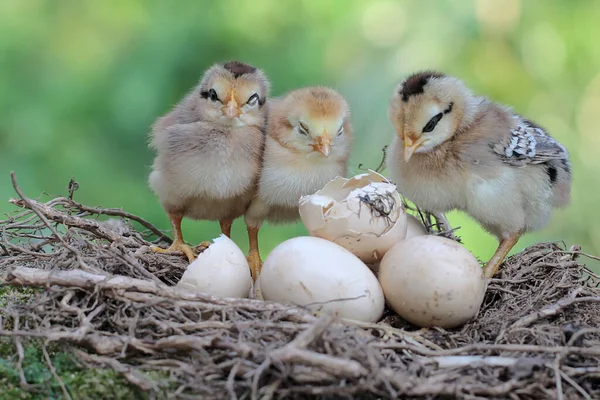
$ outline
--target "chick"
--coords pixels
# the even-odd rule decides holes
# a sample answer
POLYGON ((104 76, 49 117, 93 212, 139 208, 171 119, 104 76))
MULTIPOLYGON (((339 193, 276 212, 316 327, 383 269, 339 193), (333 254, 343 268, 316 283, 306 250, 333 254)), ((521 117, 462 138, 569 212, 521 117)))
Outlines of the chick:
POLYGON ((174 233, 174 243, 167 249, 153 247, 154 251, 163 253, 181 251, 192 261, 196 257, 191 247, 185 244, 181 230, 182 217, 206 220, 219 220, 223 234, 230 236, 230 230, 234 219, 244 214, 255 192, 260 170, 266 126, 266 102, 270 86, 266 77, 262 71, 250 65, 235 60, 226 63, 214 65, 206 71, 198 85, 192 90, 167 114, 157 120, 152 129, 150 145, 157 153, 149 179, 149 185, 158 197, 170 220, 174 233))
POLYGON ((486 277, 491 278, 497 271, 501 263, 523 233, 541 229, 550 221, 553 207, 564 207, 570 202, 571 167, 567 150, 543 128, 515 113, 508 108, 473 94, 459 79, 435 72, 421 72, 408 77, 397 86, 391 99, 388 112, 396 132, 388 156, 388 168, 400 191, 410 200, 427 211, 441 213, 455 209, 465 211, 499 240, 499 246, 484 270, 486 277))
POLYGON ((293 222, 299 218, 298 203, 301 196, 312 194, 323 187, 330 180, 338 176, 345 176, 352 142, 352 132, 349 107, 345 99, 338 93, 332 89, 324 87, 309 87, 292 91, 279 98, 269 100, 269 118, 262 172, 260 176, 257 194, 253 200, 245 216, 249 236, 250 250, 248 259, 254 278, 260 273, 261 263, 258 246, 258 231, 264 220, 275 224, 293 222))

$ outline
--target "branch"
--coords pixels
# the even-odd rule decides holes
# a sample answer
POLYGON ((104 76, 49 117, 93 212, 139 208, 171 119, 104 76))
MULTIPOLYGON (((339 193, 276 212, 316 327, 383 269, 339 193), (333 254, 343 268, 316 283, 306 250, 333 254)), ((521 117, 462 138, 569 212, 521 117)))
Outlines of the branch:
MULTIPOLYGON (((76 287, 89 290, 101 289, 111 291, 118 291, 115 297, 125 297, 134 301, 148 301, 152 295, 159 296, 153 301, 168 300, 178 300, 190 302, 199 302, 229 308, 237 306, 241 309, 256 311, 276 311, 286 313, 288 317, 302 323, 312 323, 316 320, 310 313, 297 307, 290 307, 275 303, 249 299, 225 298, 219 298, 201 293, 194 293, 151 281, 119 275, 104 275, 94 274, 81 270, 55 271, 43 270, 19 266, 9 270, 6 277, 6 283, 17 286, 24 286, 45 287, 55 285, 67 287, 76 287)), ((194 306, 202 305, 198 303, 194 306)))
POLYGON ((83 259, 78 251, 68 243, 63 238, 50 223, 43 213, 40 210, 39 203, 33 200, 27 198, 23 193, 19 187, 16 179, 16 175, 13 170, 11 173, 12 184, 14 189, 19 196, 27 207, 33 211, 48 228, 53 234, 63 245, 66 248, 74 254, 79 264, 83 269, 96 272, 96 269, 87 265, 83 259))
POLYGON ((594 303, 600 303, 600 296, 587 296, 589 297, 569 298, 564 298, 549 306, 541 310, 532 313, 517 320, 513 325, 513 327, 525 327, 530 325, 540 319, 556 315, 563 311, 566 308, 574 304, 587 302, 594 303))
POLYGON ((158 392, 158 386, 153 381, 148 379, 128 365, 120 363, 119 361, 113 358, 94 355, 92 355, 77 349, 71 349, 77 358, 89 363, 108 365, 116 371, 122 374, 127 381, 145 391, 153 390, 158 392))
POLYGON ((439 351, 430 350, 423 347, 418 347, 402 343, 373 343, 373 347, 381 349, 407 350, 423 356, 442 356, 455 355, 467 353, 489 351, 516 352, 544 353, 559 354, 558 353, 600 356, 600 347, 595 347, 586 348, 571 346, 544 346, 532 345, 510 344, 492 344, 476 343, 456 348, 439 351))
POLYGON ((116 216, 126 218, 130 220, 138 222, 141 225, 148 229, 157 236, 159 240, 169 243, 172 243, 172 239, 165 235, 162 231, 152 224, 144 219, 138 216, 116 208, 108 208, 90 207, 77 202, 68 198, 63 197, 55 199, 55 203, 61 203, 68 208, 75 208, 81 211, 87 212, 92 214, 101 215, 116 216))
POLYGON ((366 375, 367 371, 359 362, 352 360, 344 359, 308 350, 305 349, 328 328, 335 319, 334 315, 326 314, 313 325, 307 329, 293 340, 283 347, 269 353, 269 358, 276 362, 297 362, 320 368, 325 371, 335 376, 343 376, 349 378, 356 378, 366 375))

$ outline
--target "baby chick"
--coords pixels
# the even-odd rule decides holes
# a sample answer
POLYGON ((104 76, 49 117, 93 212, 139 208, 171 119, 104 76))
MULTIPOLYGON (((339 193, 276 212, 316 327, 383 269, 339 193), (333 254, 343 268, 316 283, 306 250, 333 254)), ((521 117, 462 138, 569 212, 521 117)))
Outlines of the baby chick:
POLYGON ((301 196, 315 193, 334 177, 346 175, 352 137, 349 108, 345 99, 338 93, 332 89, 324 87, 309 87, 292 91, 279 98, 269 100, 269 118, 262 172, 260 176, 257 194, 245 215, 245 220, 248 227, 250 250, 248 258, 255 279, 260 272, 261 264, 258 246, 258 231, 264 220, 274 223, 294 222, 299 218, 298 203, 301 196))
POLYGON ((467 212, 500 241, 499 246, 484 270, 486 277, 490 278, 496 273, 501 263, 523 233, 543 228, 550 220, 553 207, 564 207, 570 202, 571 168, 568 153, 564 146, 551 137, 545 129, 513 112, 508 108, 475 95, 459 79, 434 72, 422 72, 413 75, 401 82, 395 90, 388 111, 396 133, 389 150, 388 165, 392 179, 397 183, 399 191, 418 206, 430 212, 442 213, 455 209, 467 212))
POLYGON ((154 246, 153 251, 164 253, 181 250, 191 262, 196 257, 191 247, 185 244, 181 231, 182 217, 220 221, 222 232, 228 236, 234 219, 244 214, 255 191, 260 169, 266 125, 266 100, 269 93, 269 83, 263 72, 250 65, 236 61, 213 65, 206 71, 199 84, 191 91, 167 114, 157 120, 152 129, 150 146, 158 152, 149 179, 149 185, 157 195, 170 220, 174 233, 174 243, 166 250, 154 246))

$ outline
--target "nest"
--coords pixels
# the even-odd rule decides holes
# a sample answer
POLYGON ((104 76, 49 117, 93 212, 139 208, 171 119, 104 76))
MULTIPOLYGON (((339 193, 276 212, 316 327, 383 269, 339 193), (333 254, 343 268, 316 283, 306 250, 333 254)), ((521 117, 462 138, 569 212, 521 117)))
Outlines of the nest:
MULTIPOLYGON (((388 311, 382 322, 371 324, 341 319, 336 316, 285 305, 249 299, 221 299, 199 294, 183 293, 173 288, 188 264, 183 256, 155 254, 149 250, 152 239, 168 241, 163 233, 144 220, 121 210, 87 207, 73 200, 74 183, 68 197, 59 197, 43 202, 25 197, 14 180, 19 198, 10 201, 20 209, 0 222, 0 270, 7 285, 39 288, 27 301, 8 300, 7 306, 0 312, 0 336, 12 337, 19 354, 18 368, 22 368, 24 342, 41 339, 59 344, 89 366, 111 368, 153 398, 397 398, 436 398, 440 397, 481 398, 600 398, 600 291, 598 278, 578 260, 584 254, 577 248, 554 243, 537 244, 506 260, 500 277, 491 281, 479 316, 459 329, 416 329, 388 311)), ((29 386, 21 370, 21 385, 29 386)), ((67 399, 69 390, 61 383, 67 399)))

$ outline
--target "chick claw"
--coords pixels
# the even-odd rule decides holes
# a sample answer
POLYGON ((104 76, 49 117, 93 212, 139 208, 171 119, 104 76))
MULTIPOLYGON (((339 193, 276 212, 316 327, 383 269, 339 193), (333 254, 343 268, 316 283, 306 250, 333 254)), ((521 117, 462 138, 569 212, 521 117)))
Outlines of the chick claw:
POLYGON ((262 268, 262 261, 261 261, 259 253, 256 251, 252 251, 248 254, 247 259, 253 280, 256 282, 262 268))
POLYGON ((190 263, 196 259, 196 256, 192 247, 186 244, 182 240, 178 240, 173 242, 169 248, 165 249, 161 248, 157 246, 152 246, 151 250, 157 253, 167 254, 176 252, 180 252, 184 253, 187 257, 190 263))
POLYGON ((196 254, 200 254, 210 247, 212 242, 206 241, 201 242, 201 243, 194 247, 194 250, 196 254))

